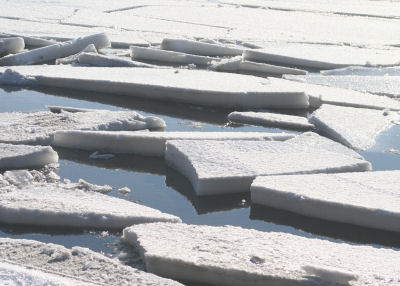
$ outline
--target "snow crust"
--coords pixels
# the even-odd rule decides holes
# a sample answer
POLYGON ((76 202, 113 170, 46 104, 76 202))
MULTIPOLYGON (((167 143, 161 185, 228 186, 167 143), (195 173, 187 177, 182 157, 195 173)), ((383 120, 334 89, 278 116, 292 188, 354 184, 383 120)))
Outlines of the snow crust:
POLYGON ((0 169, 14 169, 36 167, 58 162, 58 154, 49 146, 35 146, 19 145, 15 145, 0 143, 0 169))
POLYGON ((366 150, 375 145, 376 139, 380 133, 392 126, 393 121, 399 118, 399 115, 393 112, 358 108, 333 106, 324 104, 322 107, 317 110, 310 116, 309 121, 315 125, 317 129, 345 145, 352 148, 362 150, 366 150))
POLYGON ((59 58, 63 58, 77 53, 85 49, 88 45, 92 44, 98 49, 111 46, 110 41, 106 34, 102 33, 103 34, 97 34, 85 37, 81 37, 71 41, 56 44, 28 51, 15 55, 11 55, 1 58, 0 59, 0 66, 30 65, 33 64, 44 63, 59 58))
POLYGON ((9 54, 13 54, 17 53, 21 51, 25 48, 25 44, 23 38, 17 37, 10 37, 12 38, 7 38, 1 39, 0 37, 0 56, 6 55, 9 54))
POLYGON ((189 179, 197 195, 208 195, 243 192, 249 191, 251 183, 255 177, 263 175, 294 174, 321 173, 327 173, 361 171, 371 170, 371 165, 366 161, 339 153, 314 146, 310 146, 304 142, 291 142, 235 141, 227 140, 223 141, 197 140, 172 140, 167 142, 167 147, 165 157, 167 164, 181 173, 189 179))
POLYGON ((215 227, 211 226, 201 226, 182 224, 153 223, 134 226, 124 229, 123 238, 138 249, 143 257, 148 271, 166 277, 216 285, 326 285, 333 280, 338 283, 343 282, 344 273, 353 273, 351 278, 358 276, 358 281, 350 281, 350 285, 399 285, 398 267, 400 260, 397 250, 387 249, 364 245, 354 245, 315 238, 311 239, 286 233, 274 232, 264 232, 232 226, 215 227), (317 279, 310 277, 310 272, 303 269, 310 265, 315 265, 322 269, 336 269, 338 275, 318 275, 317 279))
POLYGON ((289 115, 273 113, 265 112, 236 112, 236 111, 229 114, 228 117, 229 121, 236 123, 250 124, 255 125, 259 125, 268 127, 272 127, 285 128, 299 130, 309 130, 314 128, 314 125, 309 123, 307 118, 298 116, 289 115))
POLYGON ((249 140, 268 141, 270 140, 283 141, 294 137, 294 135, 282 133, 246 132, 129 132, 77 131, 60 131, 55 134, 53 144, 60 147, 75 148, 87 150, 98 150, 104 152, 120 153, 135 154, 147 156, 164 156, 166 147, 167 140, 220 140, 249 140))
MULTIPOLYGON (((124 68, 74 67, 60 65, 62 66, 29 66, 13 67, 12 71, 16 72, 23 76, 29 76, 35 79, 36 84, 45 86, 67 88, 134 96, 170 101, 221 107, 242 109, 253 108, 309 108, 308 97, 299 86, 286 80, 271 78, 265 79, 251 76, 195 70, 184 70, 162 69, 124 68)), ((4 75, 4 70, 0 70, 0 82, 4 75)), ((6 78, 2 81, 6 84, 6 78)))
POLYGON ((76 247, 69 249, 59 245, 48 243, 48 244, 31 240, 0 238, 0 260, 33 268, 37 271, 63 276, 70 279, 72 278, 82 282, 84 284, 89 286, 91 282, 96 285, 142 285, 146 286, 167 285, 182 285, 180 283, 153 275, 122 264, 117 260, 109 258, 101 254, 92 251, 86 248, 76 247))
POLYGON ((367 227, 400 232, 400 212, 398 207, 400 203, 400 191, 398 187, 398 180, 400 171, 379 171, 372 172, 332 174, 257 177, 251 187, 251 197, 253 203, 264 205, 286 210, 308 216, 367 227))
POLYGON ((52 144, 54 133, 60 130, 69 130, 73 129, 84 130, 109 130, 113 131, 126 130, 139 130, 153 128, 161 128, 165 127, 165 123, 162 119, 155 117, 145 117, 133 111, 119 111, 93 110, 89 112, 69 112, 64 110, 60 113, 54 113, 45 111, 29 113, 14 112, 10 113, 0 113, 0 142, 19 144, 37 144, 41 145, 48 144, 52 144))

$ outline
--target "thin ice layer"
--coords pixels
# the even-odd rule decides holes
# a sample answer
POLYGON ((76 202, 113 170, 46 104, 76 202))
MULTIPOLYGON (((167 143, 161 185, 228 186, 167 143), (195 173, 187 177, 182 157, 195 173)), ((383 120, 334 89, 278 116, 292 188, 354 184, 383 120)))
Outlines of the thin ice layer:
POLYGON ((153 128, 160 128, 165 127, 165 123, 162 119, 155 117, 145 117, 133 111, 118 111, 96 110, 88 112, 69 112, 64 110, 60 113, 54 113, 45 111, 41 112, 25 113, 18 112, 6 113, 0 113, 0 142, 19 144, 52 144, 53 136, 56 131, 76 129, 81 130, 108 130, 112 131, 129 130, 139 130, 153 128))
POLYGON ((48 273, 55 273, 67 277, 73 277, 87 283, 92 283, 98 285, 141 285, 145 286, 168 285, 181 285, 180 283, 153 275, 128 266, 122 265, 118 260, 109 258, 99 253, 94 252, 86 248, 79 247, 75 247, 68 249, 60 245, 43 243, 38 241, 17 239, 0 238, 0 260, 4 260, 28 267, 33 267, 38 270, 48 273))
POLYGON ((319 131, 323 132, 332 138, 351 148, 362 150, 366 150, 375 145, 376 139, 380 133, 384 131, 391 126, 394 120, 399 118, 399 116, 393 112, 358 108, 333 106, 325 104, 310 116, 309 121, 314 124, 319 131))
POLYGON ((167 142, 165 158, 168 165, 177 170, 190 180, 197 195, 207 195, 242 192, 249 191, 251 183, 256 176, 265 175, 344 172, 357 171, 365 171, 371 168, 370 164, 366 161, 342 154, 329 151, 323 148, 316 148, 300 142, 279 142, 245 141, 176 140, 167 142))
POLYGON ((288 86, 288 81, 271 78, 267 79, 251 76, 195 70, 151 69, 135 68, 113 68, 57 66, 27 66, 23 67, 13 67, 7 70, 0 68, 0 82, 7 84, 18 84, 21 77, 29 77, 34 81, 24 81, 19 84, 36 84, 45 86, 77 89, 90 91, 143 97, 147 98, 179 102, 212 106, 240 108, 308 108, 308 97, 300 88, 288 86))
POLYGON ((381 171, 373 172, 334 174, 302 175, 257 177, 251 185, 251 199, 253 203, 264 205, 293 212, 312 217, 362 226, 392 231, 400 231, 400 192, 398 181, 400 171, 381 171))
POLYGON ((300 130, 309 130, 314 128, 314 125, 308 122, 308 118, 304 117, 266 112, 252 112, 233 112, 228 115, 228 120, 235 123, 246 124, 259 125, 269 127, 273 127, 293 129, 300 130))
POLYGON ((82 189, 81 184, 67 183, 32 183, 10 191, 5 191, 0 189, 0 199, 2 203, 0 207, 0 222, 5 223, 50 226, 67 227, 116 229, 121 228, 138 223, 145 223, 158 221, 181 222, 178 217, 160 212, 160 211, 125 200, 82 189))
POLYGON ((87 150, 96 150, 104 152, 121 153, 135 154, 149 156, 164 156, 167 140, 233 140, 252 140, 267 141, 272 140, 281 141, 289 139, 294 137, 294 135, 283 133, 246 132, 115 132, 81 131, 60 131, 55 134, 53 144, 60 147, 75 148, 87 150))
POLYGON ((35 146, 19 145, 15 145, 0 143, 0 169, 14 169, 36 167, 43 166, 49 164, 58 162, 58 154, 49 146, 35 146))
POLYGON ((257 285, 327 285, 326 275, 321 275, 324 269, 336 269, 337 276, 330 275, 330 281, 343 282, 343 274, 352 272, 350 285, 380 286, 399 285, 398 267, 400 263, 400 257, 397 250, 363 245, 353 245, 314 238, 312 239, 286 233, 272 232, 266 232, 230 226, 217 227, 180 224, 155 223, 129 227, 124 230, 123 238, 138 249, 143 257, 148 271, 162 276, 216 285, 257 285), (315 271, 311 277, 302 267, 313 265, 320 267, 321 271, 315 271))

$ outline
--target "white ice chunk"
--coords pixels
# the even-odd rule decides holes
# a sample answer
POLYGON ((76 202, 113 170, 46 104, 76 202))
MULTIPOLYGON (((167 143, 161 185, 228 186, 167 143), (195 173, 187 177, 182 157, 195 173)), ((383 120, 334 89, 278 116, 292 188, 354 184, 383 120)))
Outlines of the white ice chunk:
MULTIPOLYGON (((181 222, 179 218, 145 206, 99 193, 95 189, 92 191, 86 191, 88 187, 86 182, 81 181, 78 183, 35 183, 7 192, 0 192, 0 198, 1 202, 0 211, 0 221, 4 223, 68 227, 93 228, 122 228, 137 223, 145 223, 159 221, 181 222)), ((89 187, 92 190, 93 186, 91 183, 89 187)))
POLYGON ((55 59, 57 60, 55 62, 57 65, 62 64, 71 64, 78 63, 79 61, 78 59, 81 54, 84 53, 92 53, 96 54, 98 53, 96 47, 93 45, 95 44, 91 44, 89 45, 81 51, 77 53, 64 58, 55 59))
POLYGON ((327 173, 361 171, 371 170, 370 164, 366 161, 349 156, 299 142, 232 141, 186 140, 167 141, 167 147, 165 157, 167 164, 181 173, 192 183, 194 191, 199 195, 208 195, 230 193, 245 192, 249 191, 251 183, 256 176, 265 175, 319 173, 327 173))
POLYGON ((186 65, 190 64, 201 65, 209 65, 213 61, 219 60, 216 58, 188 54, 184 53, 171 51, 156 49, 130 46, 131 54, 132 59, 139 60, 143 60, 160 62, 164 62, 173 64, 186 65))
POLYGON ((112 191, 113 189, 111 186, 107 185, 102 185, 104 186, 93 184, 92 184, 82 179, 79 179, 78 182, 75 187, 79 189, 87 191, 96 192, 104 194, 106 194, 112 191))
POLYGON ((197 55, 206 56, 234 56, 241 55, 243 51, 242 49, 223 46, 221 45, 196 41, 181 39, 176 39, 164 38, 161 44, 161 49, 168 50, 177 52, 197 55))
POLYGON ((308 122, 308 118, 304 117, 266 112, 252 112, 233 112, 228 115, 229 121, 236 123, 246 124, 259 125, 269 127, 273 127, 293 129, 300 130, 309 130, 314 128, 314 125, 308 122))
POLYGON ((343 269, 331 267, 326 267, 318 265, 307 265, 302 267, 302 268, 307 274, 312 275, 324 281, 341 284, 346 285, 348 285, 349 282, 354 280, 358 280, 358 275, 353 273, 354 272, 346 271, 341 270, 343 269))
POLYGON ((58 163, 58 154, 51 147, 47 146, 35 146, 19 145, 15 145, 0 143, 0 169, 16 169, 43 166, 47 164, 54 163, 58 163))
POLYGON ((27 35, 8 34, 4 34, 0 33, 0 38, 17 37, 21 38, 24 40, 25 46, 36 47, 42 47, 52 45, 57 43, 56 41, 52 40, 43 39, 35 37, 25 36, 27 35))
POLYGON ((240 140, 267 141, 272 140, 281 141, 289 139, 294 137, 294 135, 283 133, 246 132, 107 132, 77 131, 60 131, 55 134, 53 143, 55 146, 81 149, 88 150, 100 150, 103 152, 122 153, 135 154, 149 156, 164 156, 167 140, 240 140))
POLYGON ((251 195, 253 203, 269 206, 293 212, 307 216, 339 222, 392 231, 400 232, 400 192, 398 180, 400 171, 379 171, 371 172, 332 174, 257 177, 251 187, 251 195))
MULTIPOLYGON (((98 92, 103 92, 115 94, 137 96, 148 98, 203 105, 242 109, 255 108, 309 108, 308 97, 300 87, 293 82, 274 78, 263 78, 251 76, 196 70, 182 70, 164 69, 122 68, 74 67, 63 65, 59 66, 28 66, 12 67, 12 69, 0 69, 0 82, 7 83, 9 73, 16 74, 34 79, 34 83, 29 82, 25 84, 36 84, 45 86, 77 89, 98 92)), ((10 80, 10 84, 14 84, 15 74, 10 80)))
POLYGON ((154 65, 151 65, 126 59, 119 57, 115 57, 96 54, 84 53, 83 53, 79 55, 78 60, 80 64, 81 64, 100 67, 145 67, 147 68, 154 67, 154 65))
POLYGON ((118 189, 118 193, 126 195, 127 194, 131 192, 131 189, 127 187, 123 187, 123 188, 118 189))
POLYGON ((32 174, 27 170, 10 170, 12 171, 8 171, 4 172, 2 177, 9 182, 9 184, 19 187, 25 185, 27 185, 33 183, 35 179, 34 178, 32 174))
POLYGON ((138 249, 144 259, 148 271, 165 277, 214 285, 242 286, 281 285, 328 285, 327 275, 321 275, 316 279, 310 278, 310 273, 303 270, 303 266, 315 265, 321 269, 336 269, 339 275, 336 275, 336 282, 342 279, 345 273, 353 273, 352 277, 359 276, 356 285, 371 285, 380 286, 399 285, 398 267, 400 263, 400 257, 397 250, 366 245, 353 245, 340 242, 333 242, 326 239, 308 238, 287 233, 273 232, 264 232, 232 226, 217 227, 213 226, 201 226, 182 224, 156 223, 133 226, 123 230, 123 238, 138 249))
POLYGON ((63 111, 60 113, 56 113, 44 111, 43 112, 23 113, 18 112, 8 113, 0 113, 0 142, 19 144, 51 144, 55 132, 61 130, 106 130, 110 131, 131 130, 140 130, 152 128, 161 128, 165 127, 165 123, 162 119, 154 117, 145 117, 133 111, 120 111, 94 110, 89 112, 71 112, 63 111))
MULTIPOLYGON (((96 285, 121 285, 125 286, 132 285, 154 286, 163 285, 177 285, 183 285, 177 282, 159 277, 139 270, 135 268, 121 264, 118 260, 109 258, 99 253, 94 252, 86 248, 79 247, 75 247, 68 249, 60 245, 29 240, 0 238, 0 260, 6 261, 10 263, 18 264, 22 266, 32 268, 36 271, 41 271, 79 280, 88 286, 92 283, 96 285)), ((75 286, 81 284, 71 284, 75 286)))
POLYGON ((0 59, 0 66, 28 65, 42 63, 60 58, 63 58, 77 53, 85 49, 88 45, 93 44, 98 49, 111 46, 110 41, 107 35, 103 33, 84 37, 78 38, 74 40, 66 42, 56 44, 48 46, 17 54, 18 55, 11 55, 1 58, 0 59))
POLYGON ((17 53, 21 51, 25 48, 25 44, 23 38, 17 37, 12 37, 14 38, 10 38, 0 39, 0 56, 9 54, 13 54, 17 53))
POLYGON ((309 121, 315 125, 317 129, 345 145, 352 148, 362 150, 366 150, 374 145, 379 134, 391 126, 394 120, 399 119, 398 115, 392 112, 359 108, 345 107, 324 104, 322 107, 317 110, 310 116, 309 121))
POLYGON ((350 75, 359 76, 400 76, 400 68, 399 66, 389 67, 364 67, 352 66, 352 67, 330 70, 321 71, 320 73, 323 75, 339 75, 346 76, 350 75))

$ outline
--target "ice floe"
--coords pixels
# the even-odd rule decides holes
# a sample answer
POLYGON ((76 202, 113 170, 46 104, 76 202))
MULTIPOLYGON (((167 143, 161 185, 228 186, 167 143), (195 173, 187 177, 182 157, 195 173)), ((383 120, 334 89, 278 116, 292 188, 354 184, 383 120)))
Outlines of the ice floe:
POLYGON ((326 285, 330 282, 339 283, 352 280, 350 285, 398 285, 400 281, 398 274, 398 267, 400 260, 397 250, 381 248, 364 245, 353 245, 330 241, 325 239, 309 238, 278 232, 266 232, 230 226, 219 227, 161 223, 155 223, 129 227, 124 230, 123 238, 137 248, 143 257, 148 271, 166 277, 215 285, 326 285))
POLYGON ((0 240, 0 261, 4 261, 31 268, 35 270, 75 279, 86 285, 92 283, 96 285, 142 285, 146 286, 167 285, 183 285, 177 282, 159 277, 122 264, 117 260, 109 258, 99 253, 94 252, 86 248, 76 247, 69 249, 59 245, 29 240, 2 238, 0 240))
POLYGON ((4 84, 28 84, 65 88, 70 88, 98 92, 103 92, 121 95, 128 95, 170 101, 221 107, 242 109, 255 108, 309 108, 308 97, 296 83, 285 80, 273 78, 266 79, 252 76, 196 70, 153 69, 133 68, 74 67, 62 65, 60 66, 24 66, 0 69, 0 81, 4 84))
POLYGON ((78 56, 78 61, 80 64, 92 66, 103 67, 145 67, 149 68, 151 67, 155 67, 155 66, 139 62, 134 61, 124 58, 112 56, 108 56, 96 54, 87 53, 83 53, 78 56))
POLYGON ((338 174, 326 174, 258 177, 253 182, 251 188, 251 198, 253 203, 286 210, 308 216, 367 227, 400 232, 400 214, 399 210, 400 198, 400 192, 398 186, 398 179, 400 175, 400 171, 378 171, 376 172, 361 172, 338 174))
POLYGON ((47 164, 56 163, 58 162, 58 154, 49 146, 35 146, 19 145, 15 145, 0 143, 0 169, 15 169, 35 167, 43 166, 47 164))
POLYGON ((68 42, 59 43, 52 45, 17 54, 18 55, 11 55, 1 58, 0 59, 0 66, 5 66, 26 65, 43 63, 54 60, 59 58, 63 58, 78 53, 84 49, 89 45, 92 44, 98 49, 111 46, 110 41, 106 34, 102 33, 76 39, 68 42))
POLYGON ((283 141, 294 137, 294 135, 283 133, 246 132, 122 132, 103 132, 81 131, 60 131, 55 134, 53 143, 55 146, 81 149, 88 150, 96 150, 104 152, 120 153, 135 154, 149 156, 164 156, 167 140, 239 140, 268 141, 272 140, 279 141, 283 141))
POLYGON ((0 142, 18 144, 52 144, 53 136, 56 131, 76 129, 81 130, 108 130, 112 131, 129 130, 139 130, 153 128, 161 128, 165 127, 165 123, 162 119, 155 117, 145 117, 133 111, 118 111, 96 110, 85 112, 72 112, 64 111, 60 113, 55 113, 44 111, 29 113, 14 112, 10 113, 0 113, 0 142))
POLYGON ((5 38, 1 39, 0 37, 0 56, 6 55, 9 54, 14 54, 19 52, 23 50, 25 46, 25 44, 23 38, 17 37, 14 37, 10 38, 5 38))
POLYGON ((165 157, 167 164, 187 177, 198 195, 207 195, 242 192, 249 191, 251 183, 256 176, 265 175, 292 174, 349 172, 370 170, 372 166, 368 162, 357 158, 321 148, 310 146, 305 142, 277 142, 229 140, 222 141, 198 140, 172 140, 167 142, 167 147, 165 157))
POLYGON ((78 57, 83 53, 92 53, 96 54, 98 53, 96 47, 92 44, 89 45, 81 51, 77 53, 64 58, 62 58, 56 59, 55 64, 75 64, 79 62, 78 57))
POLYGON ((285 128, 299 130, 309 130, 314 128, 314 125, 308 122, 308 118, 304 117, 266 112, 253 112, 249 111, 247 112, 233 112, 228 115, 228 120, 235 123, 246 124, 259 125, 268 127, 272 127, 285 128))
POLYGON ((379 134, 388 128, 393 124, 393 121, 399 119, 399 115, 394 112, 350 107, 343 107, 325 104, 317 110, 309 117, 309 121, 316 126, 319 131, 338 141, 347 146, 355 149, 366 150, 374 145, 379 134))

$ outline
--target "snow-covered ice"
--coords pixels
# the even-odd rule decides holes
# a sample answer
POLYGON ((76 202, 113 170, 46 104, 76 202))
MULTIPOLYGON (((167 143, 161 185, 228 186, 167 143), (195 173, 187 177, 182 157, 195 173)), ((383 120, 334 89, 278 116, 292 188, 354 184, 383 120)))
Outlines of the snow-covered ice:
POLYGON ((80 64, 92 66, 103 67, 145 67, 149 68, 155 66, 139 62, 133 61, 128 59, 114 56, 108 56, 96 54, 87 53, 83 53, 78 56, 78 61, 80 64))
POLYGON ((222 141, 198 140, 172 140, 167 142, 167 147, 165 157, 167 164, 181 173, 191 182, 194 190, 199 195, 207 195, 244 192, 249 191, 251 183, 255 177, 263 175, 321 173, 349 172, 354 171, 366 171, 372 169, 369 162, 336 152, 308 145, 306 140, 302 142, 281 142, 229 140, 222 141))
POLYGON ((88 67, 74 67, 63 65, 59 66, 24 66, 0 69, 0 81, 4 84, 18 84, 23 79, 20 84, 35 84, 44 86, 77 89, 96 92, 103 92, 121 95, 128 95, 161 100, 239 109, 258 108, 309 108, 308 97, 301 88, 293 82, 285 80, 273 78, 266 79, 252 76, 196 70, 153 69, 135 68, 114 68, 88 67), (27 82, 26 78, 32 79, 27 82))
POLYGON ((293 138, 294 135, 283 133, 247 132, 123 132, 113 132, 75 131, 60 131, 55 134, 53 143, 55 146, 91 150, 98 150, 104 152, 120 153, 135 154, 147 156, 164 156, 167 140, 241 140, 268 141, 272 140, 277 141, 282 141, 293 138))
POLYGON ((43 166, 47 164, 56 163, 58 162, 58 154, 49 146, 35 146, 19 145, 15 145, 0 143, 0 169, 15 169, 35 167, 43 166))
POLYGON ((0 37, 0 56, 1 56, 9 54, 13 54, 17 53, 21 51, 25 48, 25 43, 23 39, 24 38, 16 37, 12 37, 10 38, 5 38, 1 39, 0 37))
POLYGON ((0 238, 0 261, 5 261, 34 269, 42 272, 60 275, 66 277, 76 279, 86 285, 92 283, 96 285, 141 285, 145 286, 168 285, 182 285, 180 283, 153 275, 128 266, 122 265, 118 260, 109 258, 101 254, 82 247, 73 247, 69 249, 59 245, 31 240, 0 238))
POLYGON ((314 128, 314 125, 308 122, 308 118, 304 117, 266 112, 253 112, 249 111, 245 112, 236 112, 236 111, 229 114, 228 117, 229 121, 236 123, 245 124, 259 125, 268 127, 272 127, 285 128, 299 130, 309 130, 314 128))
POLYGON ((0 38, 4 38, 17 37, 22 38, 24 41, 25 46, 33 47, 37 48, 38 47, 42 47, 52 45, 57 43, 56 41, 52 40, 48 40, 35 37, 26 36, 26 35, 6 34, 0 32, 0 38))
POLYGON ((253 203, 277 208, 312 217, 362 226, 398 232, 400 231, 400 192, 398 181, 400 171, 378 171, 376 172, 361 172, 337 174, 324 174, 279 176, 257 177, 251 185, 251 199, 253 203))
POLYGON ((321 71, 319 72, 323 75, 338 75, 347 76, 351 75, 358 76, 400 76, 400 68, 399 66, 389 67, 367 67, 351 66, 353 67, 349 67, 338 69, 321 71))
POLYGON ((400 257, 397 250, 365 245, 354 245, 322 239, 297 236, 288 233, 272 232, 264 232, 232 226, 217 227, 213 226, 202 226, 182 224, 154 223, 135 226, 124 229, 123 238, 137 248, 143 257, 148 271, 166 277, 216 285, 332 285, 327 282, 341 283, 346 275, 348 280, 353 280, 350 285, 373 285, 378 286, 399 285, 398 267, 400 263, 400 257), (320 270, 309 273, 312 265, 320 270))
POLYGON ((133 111, 119 111, 97 110, 93 110, 89 112, 73 112, 63 111, 59 113, 44 111, 29 113, 14 112, 10 113, 0 113, 0 142, 18 144, 52 144, 53 137, 55 132, 61 130, 107 130, 111 131, 130 130, 139 130, 153 128, 161 128, 165 127, 165 123, 162 119, 155 117, 145 117, 133 111))
POLYGON ((78 57, 83 53, 92 53, 96 54, 98 53, 96 47, 93 45, 95 44, 91 44, 89 45, 81 51, 77 53, 64 58, 60 58, 56 59, 55 64, 75 64, 79 62, 78 57))
POLYGON ((350 107, 343 107, 326 104, 324 104, 309 117, 309 121, 316 126, 317 130, 326 134, 332 138, 351 148, 362 150, 366 150, 374 145, 379 134, 387 129, 392 125, 394 120, 399 119, 399 115, 394 112, 350 107))
POLYGON ((0 66, 4 66, 27 65, 43 63, 54 60, 59 58, 63 58, 80 52, 84 49, 89 45, 92 44, 98 49, 99 49, 111 46, 108 36, 103 33, 80 38, 70 41, 56 44, 20 53, 16 55, 11 55, 1 58, 0 59, 0 66))

